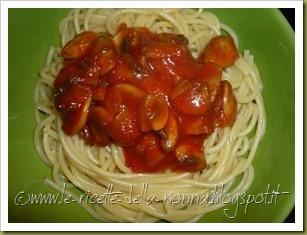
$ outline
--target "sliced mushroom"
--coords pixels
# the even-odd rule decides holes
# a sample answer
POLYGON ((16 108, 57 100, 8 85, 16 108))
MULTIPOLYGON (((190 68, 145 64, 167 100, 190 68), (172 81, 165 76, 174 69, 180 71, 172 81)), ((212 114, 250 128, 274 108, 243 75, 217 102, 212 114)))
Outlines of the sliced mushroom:
POLYGON ((88 31, 79 34, 65 45, 65 46, 62 50, 62 56, 66 59, 74 59, 84 57, 88 51, 92 44, 96 39, 98 36, 98 34, 94 32, 88 31))
POLYGON ((147 94, 139 88, 128 83, 121 83, 107 89, 104 100, 107 108, 114 115, 120 112, 125 108, 128 107, 128 108, 133 110, 137 110, 140 100, 147 94))
POLYGON ((141 135, 138 122, 136 113, 128 109, 124 109, 121 111, 115 117, 113 122, 108 125, 108 131, 110 135, 116 142, 122 146, 129 146, 135 143, 136 139, 141 135))
POLYGON ((210 97, 210 102, 213 102, 217 94, 221 79, 222 72, 222 68, 216 64, 214 63, 208 62, 203 64, 202 64, 198 71, 198 72, 196 76, 198 79, 203 80, 206 82, 208 88, 208 92, 210 97))
POLYGON ((109 144, 110 142, 110 138, 107 131, 107 126, 113 121, 113 117, 105 108, 101 107, 92 107, 90 110, 88 118, 88 123, 89 123, 95 139, 95 143, 100 146, 105 146, 109 144))
POLYGON ((163 152, 159 144, 160 139, 154 134, 152 133, 147 133, 143 135, 137 140, 136 147, 136 151, 146 159, 147 164, 151 167, 155 166, 156 165, 166 156, 163 152))
POLYGON ((91 101, 91 96, 88 96, 85 101, 80 107, 79 109, 74 109, 69 111, 63 115, 63 123, 62 127, 65 133, 69 135, 73 135, 78 133, 79 131, 83 129, 86 123, 86 122, 91 101))
POLYGON ((227 81, 222 81, 220 85, 220 88, 216 98, 214 102, 215 103, 214 108, 213 115, 215 122, 216 125, 222 127, 231 126, 235 122, 237 110, 237 102, 235 97, 233 93, 231 84, 227 81))
POLYGON ((100 72, 99 70, 101 76, 112 70, 116 65, 118 61, 118 57, 117 55, 115 46, 112 40, 108 35, 104 34, 103 34, 94 41, 90 52, 90 57, 93 62, 99 66, 100 70, 100 72))
POLYGON ((151 32, 146 28, 142 27, 135 27, 133 28, 126 28, 122 30, 121 30, 113 37, 113 41, 119 54, 126 53, 131 54, 134 58, 136 55, 136 57, 140 56, 143 45, 146 42, 153 36, 151 32))
POLYGON ((234 43, 234 41, 231 36, 225 35, 220 35, 210 40, 205 49, 203 55, 203 61, 206 62, 212 62, 217 64, 223 68, 230 66, 234 63, 239 56, 237 49, 234 43))
POLYGON ((161 138, 162 138, 161 142, 161 146, 164 150, 166 152, 171 152, 174 148, 177 142, 178 136, 178 126, 177 121, 173 115, 173 114, 169 112, 168 119, 166 124, 164 128, 158 132, 161 138))
POLYGON ((205 115, 201 116, 185 115, 181 115, 180 118, 180 129, 184 134, 193 135, 200 135, 202 134, 209 135, 213 132, 214 128, 214 126, 210 113, 206 113, 205 115))
POLYGON ((179 110, 186 114, 197 115, 201 115, 205 113, 209 109, 211 105, 208 89, 206 83, 200 80, 195 80, 191 81, 187 80, 183 80, 174 88, 170 91, 170 95, 173 105, 179 110))
POLYGON ((146 95, 141 101, 139 105, 138 113, 140 125, 140 128, 142 132, 146 132, 152 130, 158 131, 159 130, 163 129, 167 122, 168 118, 168 112, 169 114, 168 106, 166 102, 162 97, 153 95, 146 95))
POLYGON ((175 155, 180 164, 185 166, 189 168, 189 170, 194 171, 198 171, 202 170, 206 167, 206 163, 202 147, 198 146, 193 143, 194 142, 189 140, 180 141, 175 150, 175 155))

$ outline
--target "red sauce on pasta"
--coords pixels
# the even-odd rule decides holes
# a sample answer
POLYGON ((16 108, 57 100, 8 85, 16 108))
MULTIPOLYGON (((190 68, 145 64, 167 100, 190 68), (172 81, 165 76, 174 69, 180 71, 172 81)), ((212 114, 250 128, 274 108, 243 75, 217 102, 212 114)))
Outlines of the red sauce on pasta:
POLYGON ((203 145, 204 140, 213 132, 214 128, 230 126, 234 123, 236 116, 236 101, 231 85, 228 81, 221 81, 222 69, 233 64, 238 57, 238 53, 232 38, 224 35, 212 38, 197 60, 193 58, 188 48, 188 39, 182 35, 163 33, 152 33, 146 28, 127 28, 123 23, 113 38, 109 35, 92 32, 83 32, 67 43, 62 50, 62 55, 65 60, 65 64, 54 83, 55 91, 55 106, 60 113, 63 121, 62 128, 67 135, 79 134, 89 145, 105 146, 113 142, 123 147, 126 164, 134 172, 162 172, 168 169, 173 171, 188 172, 199 171, 205 169, 207 164, 205 159, 203 145))

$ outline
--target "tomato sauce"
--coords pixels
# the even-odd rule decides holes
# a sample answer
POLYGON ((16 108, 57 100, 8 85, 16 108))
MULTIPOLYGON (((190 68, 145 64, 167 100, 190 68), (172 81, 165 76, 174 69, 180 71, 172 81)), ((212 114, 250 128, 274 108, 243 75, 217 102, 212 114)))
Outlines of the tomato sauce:
POLYGON ((235 121, 237 104, 231 85, 228 81, 221 81, 221 74, 223 69, 233 64, 238 57, 238 52, 231 37, 224 35, 215 37, 211 40, 198 58, 194 59, 188 48, 188 39, 182 35, 163 33, 152 33, 146 28, 128 28, 122 23, 113 39, 109 34, 100 34, 93 32, 83 32, 67 43, 62 50, 62 55, 65 60, 65 64, 54 83, 55 91, 55 106, 62 116, 63 124, 62 128, 66 134, 71 135, 79 134, 89 145, 105 146, 113 142, 123 147, 126 164, 134 172, 162 172, 169 170, 180 172, 189 172, 200 171, 206 168, 203 143, 216 127, 224 127, 231 126, 235 121))

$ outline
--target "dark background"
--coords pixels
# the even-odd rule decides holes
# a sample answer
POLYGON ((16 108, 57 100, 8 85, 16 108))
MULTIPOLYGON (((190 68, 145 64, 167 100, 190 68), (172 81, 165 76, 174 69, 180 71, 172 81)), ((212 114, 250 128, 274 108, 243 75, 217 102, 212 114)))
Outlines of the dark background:
POLYGON ((287 19, 293 30, 295 30, 295 9, 293 8, 284 8, 280 9, 280 10, 285 17, 287 19))
MULTIPOLYGON (((295 9, 293 8, 282 8, 284 9, 280 9, 280 10, 285 17, 288 21, 294 31, 295 31, 295 9)), ((295 206, 287 218, 284 222, 287 223, 294 223, 295 221, 295 206)))

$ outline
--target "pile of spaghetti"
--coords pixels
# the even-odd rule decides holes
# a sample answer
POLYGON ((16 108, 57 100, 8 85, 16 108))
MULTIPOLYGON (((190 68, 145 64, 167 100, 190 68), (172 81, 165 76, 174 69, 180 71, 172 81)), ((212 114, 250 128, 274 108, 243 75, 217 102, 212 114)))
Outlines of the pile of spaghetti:
MULTIPOLYGON (((177 147, 179 154, 188 164, 197 162, 196 167, 184 170, 170 167, 149 172, 141 168, 135 168, 127 162, 126 145, 133 143, 133 138, 123 138, 111 129, 110 136, 117 141, 107 141, 94 131, 96 127, 91 126, 95 137, 90 138, 84 126, 86 121, 81 114, 77 119, 68 115, 63 117, 63 110, 67 113, 66 103, 70 100, 69 110, 78 100, 83 100, 89 90, 77 88, 68 88, 61 84, 61 75, 67 68, 67 59, 76 58, 73 37, 80 41, 94 41, 100 33, 114 37, 115 44, 119 44, 120 38, 127 32, 137 33, 142 30, 156 41, 172 40, 186 45, 192 58, 200 58, 204 48, 214 47, 214 42, 224 37, 216 37, 222 34, 228 34, 234 48, 238 46, 238 41, 234 32, 227 26, 219 22, 216 16, 203 10, 181 9, 120 10, 104 9, 75 9, 60 23, 61 42, 64 49, 51 47, 45 66, 41 71, 35 92, 37 126, 34 137, 35 144, 40 156, 53 170, 52 179, 45 179, 46 183, 60 191, 64 187, 75 188, 92 195, 104 195, 112 187, 113 191, 121 192, 116 203, 83 203, 76 193, 66 190, 66 194, 71 194, 90 214, 99 220, 125 222, 154 222, 162 219, 171 222, 179 222, 196 221, 205 214, 224 205, 224 201, 200 203, 196 200, 182 200, 178 203, 168 199, 181 195, 186 199, 191 199, 191 195, 204 196, 208 198, 219 197, 228 194, 234 197, 248 189, 253 179, 252 161, 255 155, 257 147, 265 129, 265 114, 261 95, 262 85, 257 68, 249 51, 244 51, 243 55, 234 54, 231 63, 222 67, 219 92, 211 92, 210 83, 196 100, 190 100, 198 109, 186 102, 182 88, 199 92, 189 85, 189 81, 182 80, 175 86, 172 98, 176 108, 185 115, 205 113, 211 104, 210 99, 217 100, 222 92, 229 95, 235 114, 228 117, 224 107, 222 114, 225 122, 217 121, 214 129, 199 130, 197 125, 187 128, 193 119, 188 119, 183 128, 190 136, 201 133, 205 135, 203 145, 197 149, 205 152, 197 154, 197 160, 186 160, 187 144, 177 147), (132 203, 131 200, 144 192, 144 185, 146 189, 146 195, 154 195, 155 201, 151 203, 132 203), (70 89, 68 98, 64 94, 70 89), (182 35, 177 38, 170 35, 182 35), (220 186, 222 191, 216 190, 220 186)), ((140 98, 144 99, 143 103, 149 110, 153 107, 168 107, 154 95, 147 95, 142 91, 126 83, 119 83, 114 91, 122 91, 133 94, 140 94, 140 98)), ((161 114, 155 120, 146 118, 147 113, 141 112, 141 117, 146 119, 141 125, 141 131, 166 129, 171 113, 161 114)), ((89 113, 95 119, 105 116, 103 108, 93 108, 89 113)), ((159 57, 163 51, 156 47, 151 51, 147 47, 147 56, 154 58, 159 57)), ((111 103, 108 108, 112 110, 116 109, 112 102, 117 97, 110 91, 111 103)), ((149 134, 144 136, 144 142, 158 137, 149 134)), ((163 162, 164 153, 154 151, 162 156, 156 160, 163 162)), ((88 46, 85 42, 81 48, 79 43, 79 53, 88 46)), ((86 114, 91 101, 84 103, 86 114)), ((123 119, 117 131, 122 131, 121 127, 126 125, 123 119)), ((103 52, 108 55, 109 64, 113 64, 109 54, 103 52)), ((166 51, 172 53, 168 44, 166 51)), ((79 65, 87 62, 77 60, 79 65)), ((103 59, 100 68, 106 64, 103 59)), ((142 153, 147 154, 145 146, 142 153)), ((186 74, 191 74, 191 68, 186 74)), ((225 98, 219 102, 226 102, 225 98)), ((178 51, 174 52, 178 57, 178 51)), ((171 139, 167 139, 169 145, 171 139)))

